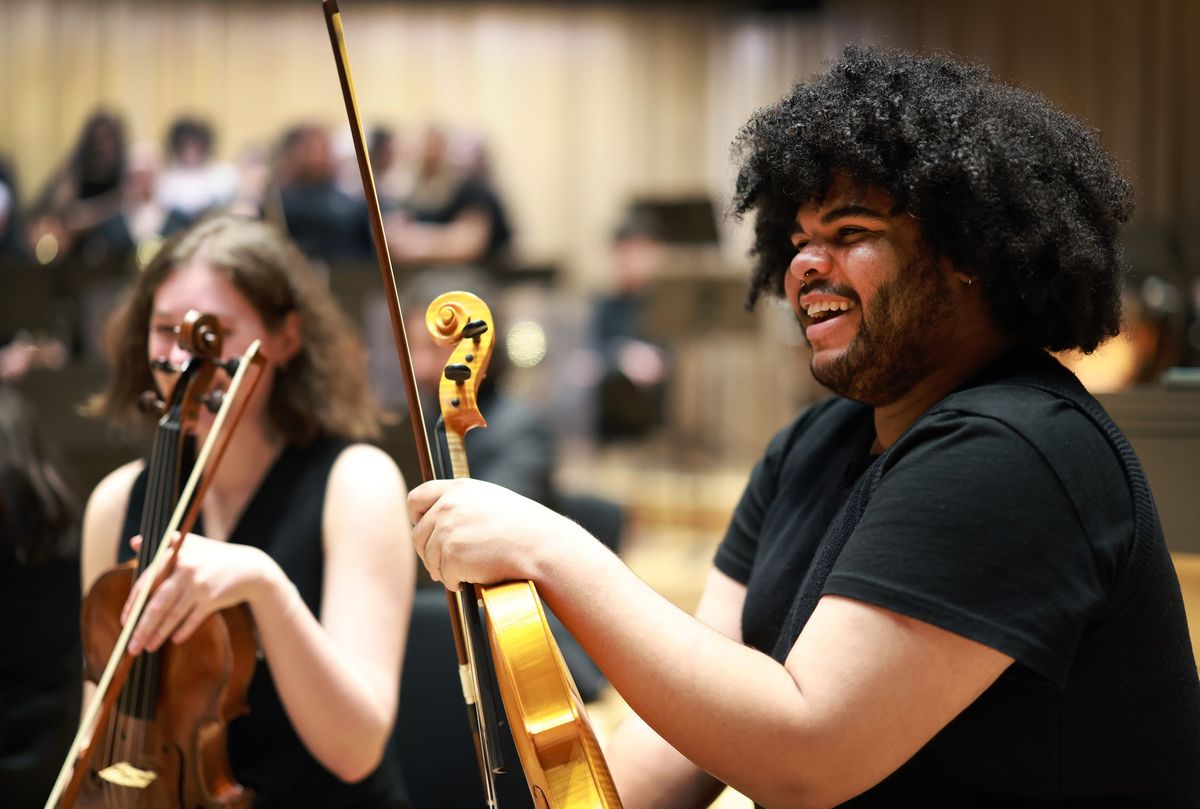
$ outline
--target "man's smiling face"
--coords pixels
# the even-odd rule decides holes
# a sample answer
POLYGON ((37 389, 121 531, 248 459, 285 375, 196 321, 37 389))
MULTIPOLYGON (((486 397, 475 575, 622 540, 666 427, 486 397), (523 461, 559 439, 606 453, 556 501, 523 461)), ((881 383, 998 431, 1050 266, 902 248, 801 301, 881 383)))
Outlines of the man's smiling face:
POLYGON ((797 251, 785 274, 784 289, 813 351, 811 366, 814 378, 837 393, 876 406, 888 405, 905 395, 942 360, 953 326, 954 305, 949 290, 949 271, 924 253, 918 221, 908 214, 893 214, 894 203, 890 195, 878 188, 860 186, 839 174, 820 202, 812 201, 800 207, 791 239, 797 251))

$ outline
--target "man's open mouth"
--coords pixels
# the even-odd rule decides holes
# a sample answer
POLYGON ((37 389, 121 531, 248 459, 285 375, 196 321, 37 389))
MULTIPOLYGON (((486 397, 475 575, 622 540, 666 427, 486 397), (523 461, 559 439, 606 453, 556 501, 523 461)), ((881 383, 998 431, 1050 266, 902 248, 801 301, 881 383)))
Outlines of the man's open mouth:
POLYGON ((838 300, 836 301, 821 301, 809 304, 804 307, 805 315, 814 323, 819 323, 831 320, 856 307, 854 302, 847 300, 838 300))

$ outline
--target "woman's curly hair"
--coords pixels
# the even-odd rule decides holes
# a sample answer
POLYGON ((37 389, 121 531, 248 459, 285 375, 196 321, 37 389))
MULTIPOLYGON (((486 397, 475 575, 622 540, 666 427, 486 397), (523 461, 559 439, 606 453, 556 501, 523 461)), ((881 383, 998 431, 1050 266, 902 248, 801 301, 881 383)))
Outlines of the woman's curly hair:
POLYGON ((1055 350, 1079 347, 1088 352, 1119 330, 1122 265, 1117 232, 1133 211, 1132 192, 1094 131, 1035 94, 994 82, 987 68, 962 64, 945 55, 924 55, 848 46, 826 73, 795 87, 786 98, 757 112, 737 136, 732 151, 739 166, 734 213, 756 212, 755 264, 747 303, 752 306, 763 292, 782 294, 784 274, 795 251, 789 240, 800 205, 823 197, 836 173, 889 192, 898 211, 918 218, 927 247, 977 278, 997 325, 1022 343, 1055 350))

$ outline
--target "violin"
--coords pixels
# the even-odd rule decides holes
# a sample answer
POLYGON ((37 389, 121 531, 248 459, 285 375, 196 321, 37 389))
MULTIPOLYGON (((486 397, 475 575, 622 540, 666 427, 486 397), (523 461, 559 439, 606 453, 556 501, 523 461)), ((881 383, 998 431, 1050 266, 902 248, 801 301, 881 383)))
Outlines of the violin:
MULTIPOLYGON (((534 803, 541 809, 619 809, 620 802, 606 763, 590 727, 581 700, 550 631, 534 583, 527 581, 446 591, 463 690, 488 806, 496 807, 493 775, 502 769, 490 705, 491 677, 484 676, 489 662, 481 634, 485 617, 499 691, 534 803)), ((490 356, 493 336, 490 312, 477 297, 462 293, 439 297, 427 313, 426 326, 442 345, 456 345, 439 390, 455 474, 466 474, 464 435, 470 429, 485 424, 475 404, 474 386, 481 380, 490 356)), ((325 17, 367 203, 373 241, 403 377, 417 452, 424 481, 433 480, 435 475, 381 213, 348 62, 341 16, 336 0, 323 0, 325 17)))
POLYGON ((180 368, 168 402, 159 401, 154 393, 143 394, 143 405, 161 413, 148 466, 148 484, 141 528, 143 540, 137 560, 105 572, 93 585, 84 600, 81 617, 85 680, 98 684, 45 807, 202 807, 206 809, 240 809, 251 806, 253 794, 235 781, 228 762, 226 722, 248 710, 246 695, 255 666, 256 646, 250 613, 244 604, 213 614, 186 641, 133 657, 127 653, 129 641, 155 588, 171 571, 180 545, 195 522, 208 484, 266 363, 256 340, 240 359, 221 361, 221 331, 217 318, 191 311, 179 328, 179 346, 192 355, 180 368), (180 483, 185 445, 202 405, 217 415, 181 493, 180 483), (137 577, 148 576, 155 586, 142 588, 123 625, 120 616, 137 577), (207 394, 217 369, 232 376, 224 394, 207 394))
MULTIPOLYGON (((619 809, 621 803, 577 689, 551 631, 533 581, 521 581, 488 586, 474 585, 474 602, 483 605, 493 672, 535 806, 541 809, 619 809)), ((487 425, 477 405, 477 386, 482 382, 492 351, 494 337, 490 310, 478 297, 466 292, 448 292, 433 300, 426 313, 426 327, 437 344, 453 348, 439 384, 439 400, 454 479, 470 477, 464 440, 470 430, 487 425)), ((488 684, 479 682, 487 667, 474 666, 475 692, 487 694, 488 684)), ((476 640, 468 637, 469 647, 480 648, 476 640)), ((465 615, 462 622, 469 627, 475 621, 465 615)))

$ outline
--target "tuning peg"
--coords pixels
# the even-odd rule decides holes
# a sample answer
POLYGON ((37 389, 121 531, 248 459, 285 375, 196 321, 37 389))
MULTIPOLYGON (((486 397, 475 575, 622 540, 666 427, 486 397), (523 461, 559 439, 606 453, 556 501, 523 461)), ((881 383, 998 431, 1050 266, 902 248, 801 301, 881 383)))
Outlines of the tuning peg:
POLYGON ((230 358, 225 360, 215 360, 214 364, 222 369, 231 377, 235 375, 238 369, 240 362, 238 358, 230 358))
POLYGON ((464 326, 462 334, 462 339, 477 339, 489 329, 487 321, 477 319, 470 321, 464 326))
POLYGON ((179 369, 174 365, 165 357, 160 357, 150 361, 150 366, 152 370, 168 373, 178 373, 179 369))
POLYGON ((202 398, 203 405, 212 413, 216 414, 220 409, 222 405, 224 397, 224 391, 220 390, 214 390, 202 398))
POLYGON ((147 390, 138 396, 138 406, 141 411, 150 415, 161 416, 166 410, 166 404, 155 392, 147 390))
POLYGON ((449 364, 444 369, 444 376, 448 379, 455 382, 460 383, 464 382, 471 378, 472 372, 469 366, 462 364, 449 364))

